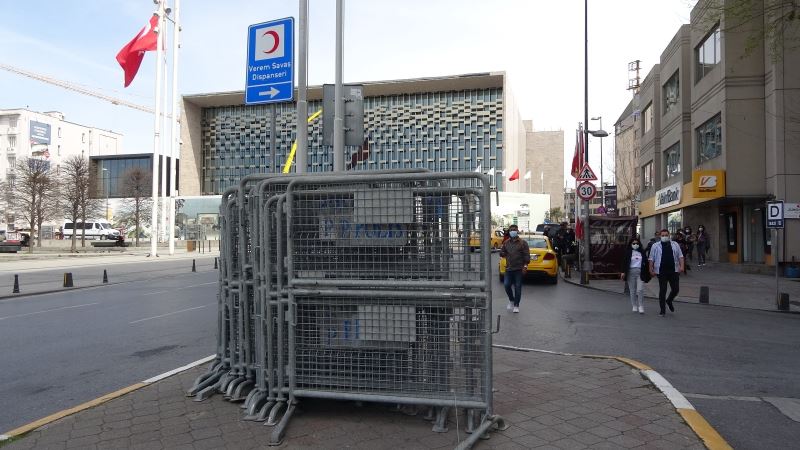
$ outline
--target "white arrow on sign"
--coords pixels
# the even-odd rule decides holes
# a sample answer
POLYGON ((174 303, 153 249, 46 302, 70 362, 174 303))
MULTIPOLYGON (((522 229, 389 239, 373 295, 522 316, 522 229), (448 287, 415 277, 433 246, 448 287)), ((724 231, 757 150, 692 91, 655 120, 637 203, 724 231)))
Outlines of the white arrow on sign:
POLYGON ((280 93, 279 89, 278 91, 274 86, 271 86, 269 91, 263 91, 258 93, 259 96, 264 96, 269 95, 271 99, 275 97, 275 95, 276 95, 280 93))

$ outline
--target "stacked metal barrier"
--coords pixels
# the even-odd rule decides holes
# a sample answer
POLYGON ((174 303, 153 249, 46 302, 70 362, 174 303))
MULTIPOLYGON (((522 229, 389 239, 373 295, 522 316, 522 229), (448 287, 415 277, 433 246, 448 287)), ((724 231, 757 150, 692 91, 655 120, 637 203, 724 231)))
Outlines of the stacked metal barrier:
POLYGON ((220 208, 222 240, 221 244, 217 357, 207 373, 197 379, 189 394, 200 401, 218 391, 232 401, 244 400, 245 418, 275 425, 271 442, 279 444, 300 398, 320 398, 378 402, 426 408, 436 431, 446 431, 450 407, 466 410, 467 447, 500 419, 492 413, 491 307, 490 252, 470 253, 469 239, 478 235, 484 250, 490 247, 489 177, 475 173, 431 173, 419 171, 370 172, 247 176, 237 187, 224 192, 220 208))

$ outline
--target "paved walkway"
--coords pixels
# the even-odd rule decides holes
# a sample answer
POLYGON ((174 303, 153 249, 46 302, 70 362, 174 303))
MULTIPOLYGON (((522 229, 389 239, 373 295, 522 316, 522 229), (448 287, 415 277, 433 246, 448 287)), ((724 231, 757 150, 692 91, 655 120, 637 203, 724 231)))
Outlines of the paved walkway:
MULTIPOLYGON (((707 286, 709 290, 710 304, 773 311, 777 310, 774 275, 753 274, 739 272, 731 264, 709 263, 701 268, 694 265, 687 275, 681 275, 678 300, 695 303, 699 302, 701 286, 707 286)), ((792 311, 800 311, 800 279, 791 279, 780 277, 780 291, 789 294, 791 303, 790 307, 792 311)), ((591 279, 588 287, 621 294, 625 288, 622 280, 599 280, 591 279)), ((658 298, 659 280, 655 279, 645 285, 645 297, 658 298)), ((578 284, 580 280, 579 274, 575 274, 567 281, 578 284)))
MULTIPOLYGON (((697 436, 685 423, 665 396, 631 367, 616 360, 494 349, 495 412, 504 417, 509 429, 492 432, 489 440, 479 441, 475 449, 539 449, 626 448, 699 449, 704 448, 697 436)), ((267 448, 271 429, 260 423, 242 421, 242 408, 223 400, 219 394, 199 404, 184 396, 184 391, 205 368, 195 368, 42 427, 4 446, 4 450, 81 448, 86 449, 236 449, 267 448)), ((281 448, 353 448, 376 449, 412 448, 452 448, 467 435, 463 432, 464 417, 451 414, 448 433, 433 433, 429 422, 418 416, 405 415, 386 405, 312 400, 301 403, 302 412, 293 418, 281 448)))

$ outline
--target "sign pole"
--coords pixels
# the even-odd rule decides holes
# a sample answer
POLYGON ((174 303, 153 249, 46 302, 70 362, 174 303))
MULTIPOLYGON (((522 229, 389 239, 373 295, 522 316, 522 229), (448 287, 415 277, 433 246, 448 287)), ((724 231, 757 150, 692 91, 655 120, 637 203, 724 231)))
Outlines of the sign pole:
POLYGON ((778 228, 774 228, 774 247, 775 270, 775 283, 776 305, 780 300, 779 277, 779 260, 780 262, 779 254, 780 248, 778 244, 779 230, 778 228))
MULTIPOLYGON (((151 186, 152 203, 151 208, 151 243, 150 256, 157 257, 157 246, 159 230, 158 223, 159 208, 158 203, 159 198, 158 194, 159 184, 159 157, 161 125, 162 81, 162 74, 163 66, 161 62, 163 58, 163 44, 165 25, 164 15, 165 13, 163 1, 159 1, 157 10, 158 20, 156 67, 155 102, 154 139, 152 159, 151 186)), ((134 232, 139 234, 139 229, 134 232)))
POLYGON ((275 103, 271 103, 271 113, 270 136, 270 148, 272 155, 272 173, 280 173, 279 160, 277 153, 276 142, 277 120, 276 116, 277 112, 277 107, 275 103))
POLYGON ((336 55, 335 68, 334 108, 333 171, 340 172, 344 170, 344 119, 343 76, 343 30, 344 0, 336 0, 336 30, 335 51, 336 55))
POLYGON ((308 115, 307 96, 307 74, 308 26, 308 0, 299 0, 299 21, 298 44, 299 51, 298 60, 298 90, 297 113, 297 136, 296 173, 305 173, 307 169, 308 143, 308 126, 307 119, 308 115))

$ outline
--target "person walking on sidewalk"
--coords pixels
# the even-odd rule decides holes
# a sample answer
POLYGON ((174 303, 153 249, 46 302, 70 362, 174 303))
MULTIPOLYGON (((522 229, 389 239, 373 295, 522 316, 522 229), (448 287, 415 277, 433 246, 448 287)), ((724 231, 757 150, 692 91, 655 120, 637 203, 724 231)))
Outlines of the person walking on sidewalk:
POLYGON ((684 230, 685 237, 686 241, 686 249, 685 256, 687 261, 689 262, 693 261, 693 254, 696 238, 690 226, 686 226, 684 230))
POLYGON ((513 309, 513 313, 518 313, 521 298, 522 280, 527 273, 528 265, 530 261, 530 252, 528 243, 519 237, 518 225, 511 225, 509 228, 509 234, 510 238, 504 242, 501 248, 500 256, 506 258, 506 269, 504 277, 504 287, 509 300, 507 307, 508 311, 513 309))
POLYGON ((632 311, 644 314, 644 284, 650 281, 651 277, 647 266, 647 262, 641 242, 638 238, 633 238, 627 247, 623 261, 621 279, 626 281, 629 293, 632 311))
POLYGON ((706 258, 710 245, 710 238, 706 231, 704 225, 699 225, 697 233, 695 240, 697 249, 698 259, 698 266, 705 266, 706 258))
POLYGON ((675 312, 673 302, 679 291, 679 275, 684 269, 684 257, 678 243, 670 240, 670 232, 666 229, 662 229, 660 233, 660 243, 654 244, 652 247, 649 258, 649 269, 652 276, 657 276, 659 280, 659 296, 660 316, 665 316, 665 302, 671 312, 675 312), (670 291, 668 298, 666 295, 667 285, 669 285, 670 291))

